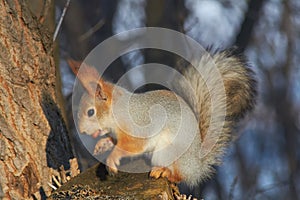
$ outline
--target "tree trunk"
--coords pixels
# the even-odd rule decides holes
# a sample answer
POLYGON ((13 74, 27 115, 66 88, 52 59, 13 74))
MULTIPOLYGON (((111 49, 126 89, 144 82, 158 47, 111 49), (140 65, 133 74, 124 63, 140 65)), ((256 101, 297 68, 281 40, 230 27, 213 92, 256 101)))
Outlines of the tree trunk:
POLYGON ((4 199, 15 199, 42 198, 49 194, 52 190, 47 183, 52 183, 52 174, 58 174, 59 166, 63 165, 66 170, 69 166, 69 159, 73 157, 64 121, 60 109, 57 90, 59 86, 56 76, 56 70, 53 55, 53 50, 52 33, 44 28, 52 23, 52 28, 54 22, 48 18, 54 15, 50 11, 52 6, 46 3, 50 1, 41 1, 37 0, 31 1, 13 1, 5 0, 0 2, 0 115, 0 198, 4 196, 4 199), (41 5, 41 9, 34 7, 28 5, 41 5))

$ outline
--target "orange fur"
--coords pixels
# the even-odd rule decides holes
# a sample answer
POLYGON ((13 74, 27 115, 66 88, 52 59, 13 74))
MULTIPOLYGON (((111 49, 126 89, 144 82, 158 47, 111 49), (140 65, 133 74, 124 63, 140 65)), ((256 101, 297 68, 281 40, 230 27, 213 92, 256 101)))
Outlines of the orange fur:
POLYGON ((169 181, 174 182, 181 182, 183 179, 182 174, 181 176, 180 169, 178 167, 176 160, 172 165, 173 170, 173 174, 172 172, 171 176, 168 177, 169 181))
POLYGON ((118 171, 117 166, 121 165, 120 164, 120 160, 125 157, 133 156, 142 154, 144 151, 144 149, 146 141, 143 139, 138 138, 130 136, 121 130, 119 128, 116 132, 117 136, 117 143, 110 155, 108 157, 106 161, 110 172, 117 173, 118 171))
POLYGON ((136 154, 140 154, 144 152, 145 151, 146 141, 147 143, 146 139, 138 138, 139 137, 134 137, 130 135, 119 129, 118 128, 116 132, 117 140, 117 147, 133 155, 136 154))
POLYGON ((158 90, 157 93, 163 96, 172 98, 176 99, 176 97, 174 93, 174 92, 167 90, 158 90))

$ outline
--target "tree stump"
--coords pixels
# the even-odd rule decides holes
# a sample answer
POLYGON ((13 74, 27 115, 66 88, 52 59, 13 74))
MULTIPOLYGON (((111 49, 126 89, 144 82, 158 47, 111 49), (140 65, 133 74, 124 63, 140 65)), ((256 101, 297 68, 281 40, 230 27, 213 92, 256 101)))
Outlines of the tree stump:
POLYGON ((161 178, 157 180, 149 177, 147 173, 128 173, 120 172, 114 176, 110 176, 106 173, 104 171, 105 166, 102 164, 98 164, 75 177, 61 187, 51 195, 49 199, 95 199, 140 199, 157 199, 166 200, 173 199, 173 192, 176 191, 176 187, 170 183, 165 179, 161 178))

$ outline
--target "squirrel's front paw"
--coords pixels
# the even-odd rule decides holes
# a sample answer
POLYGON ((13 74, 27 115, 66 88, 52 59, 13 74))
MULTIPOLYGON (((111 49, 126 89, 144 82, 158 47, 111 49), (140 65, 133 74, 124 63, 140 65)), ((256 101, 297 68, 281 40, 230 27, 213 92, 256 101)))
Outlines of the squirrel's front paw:
POLYGON ((114 147, 114 144, 111 138, 109 137, 105 137, 107 138, 103 138, 98 141, 95 146, 94 150, 93 155, 97 155, 102 154, 110 150, 114 147))
POLYGON ((118 173, 118 169, 116 168, 112 168, 108 166, 106 167, 108 168, 106 168, 109 175, 113 177, 118 173))
POLYGON ((117 157, 113 151, 108 157, 106 161, 106 166, 107 164, 109 174, 112 175, 117 173, 118 171, 117 166, 121 165, 120 164, 120 158, 118 156, 117 157))

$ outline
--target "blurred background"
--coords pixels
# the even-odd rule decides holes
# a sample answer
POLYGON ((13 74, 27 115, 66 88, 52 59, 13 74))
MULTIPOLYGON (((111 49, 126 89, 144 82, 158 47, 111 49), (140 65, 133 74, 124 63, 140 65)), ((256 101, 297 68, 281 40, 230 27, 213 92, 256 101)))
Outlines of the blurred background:
MULTIPOLYGON (((181 186, 182 192, 206 199, 300 199, 300 64, 300 0, 118 0, 72 0, 69 5, 60 31, 57 40, 59 44, 61 62, 60 66, 63 84, 62 90, 67 102, 67 112, 69 116, 69 123, 72 127, 71 99, 73 84, 75 78, 68 68, 65 59, 69 57, 82 61, 88 53, 97 45, 114 34, 139 27, 151 26, 168 28, 185 33, 197 41, 203 46, 221 49, 237 46, 246 55, 257 74, 259 82, 259 95, 256 108, 240 125, 238 132, 239 136, 223 158, 223 165, 216 167, 217 173, 212 179, 192 189, 181 186)), ((144 63, 155 62, 172 66, 176 66, 176 57, 169 53, 150 49, 135 51, 125 55, 114 61, 105 75, 109 80, 116 82, 127 70, 144 63)), ((82 172, 97 162, 80 142, 74 127, 74 133, 72 139, 76 147, 76 152, 82 172)), ((66 0, 56 0, 56 16, 58 21, 66 4, 66 0)), ((133 77, 128 81, 134 86, 143 75, 139 77, 133 77)), ((94 142, 91 137, 86 137, 90 142, 94 142)))

